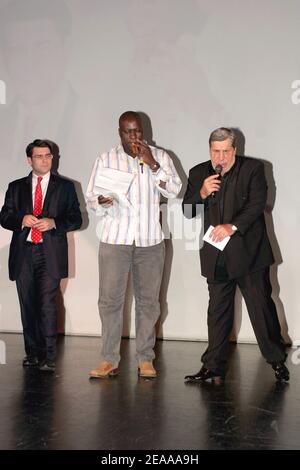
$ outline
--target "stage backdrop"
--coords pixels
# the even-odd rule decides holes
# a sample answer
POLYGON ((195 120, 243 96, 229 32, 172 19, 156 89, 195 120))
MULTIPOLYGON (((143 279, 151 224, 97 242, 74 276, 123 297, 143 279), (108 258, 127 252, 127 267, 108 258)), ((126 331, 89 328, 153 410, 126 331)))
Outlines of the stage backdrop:
MULTIPOLYGON (((274 295, 286 339, 300 340, 299 292, 300 266, 299 257, 300 209, 299 173, 300 61, 299 57, 300 17, 299 0, 254 0, 250 2, 235 0, 112 0, 0 0, 0 177, 1 205, 9 181, 26 175, 29 171, 24 151, 27 143, 36 138, 48 138, 58 144, 60 150, 59 173, 75 181, 84 217, 83 229, 69 236, 71 264, 69 280, 62 282, 63 299, 59 298, 61 330, 65 319, 65 331, 69 334, 100 335, 101 327, 97 308, 98 286, 98 237, 101 221, 86 211, 84 196, 94 160, 99 154, 119 143, 117 119, 121 113, 130 109, 142 112, 148 141, 168 150, 183 181, 183 189, 179 198, 162 208, 165 232, 171 231, 167 243, 167 257, 161 296, 162 318, 157 330, 165 339, 207 339, 206 312, 208 299, 206 281, 200 275, 197 240, 201 230, 201 223, 183 222, 180 204, 186 185, 189 168, 208 159, 208 136, 213 129, 220 126, 233 126, 239 131, 239 154, 255 157, 264 161, 269 185, 269 197, 266 217, 276 259, 272 272, 274 295)), ((7 261, 11 233, 0 229, 1 296, 0 327, 1 331, 21 331, 21 324, 15 285, 8 280, 7 261)), ((255 339, 241 296, 236 297, 237 314, 235 328, 239 341, 251 342, 255 339)), ((134 304, 129 283, 125 309, 124 333, 134 336, 134 304)))

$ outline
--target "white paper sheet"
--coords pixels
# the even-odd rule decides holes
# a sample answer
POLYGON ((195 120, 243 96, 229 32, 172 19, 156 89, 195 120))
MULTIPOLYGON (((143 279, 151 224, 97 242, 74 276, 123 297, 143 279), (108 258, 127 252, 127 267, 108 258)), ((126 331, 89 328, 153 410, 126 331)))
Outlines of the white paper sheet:
POLYGON ((135 175, 127 172, 109 168, 102 168, 100 172, 96 174, 95 182, 95 186, 100 189, 104 189, 110 191, 126 195, 130 185, 135 175))
POLYGON ((95 188, 98 194, 107 197, 111 197, 122 206, 132 206, 127 198, 127 194, 130 186, 135 176, 135 174, 109 168, 104 168, 95 176, 95 188))
POLYGON ((222 241, 218 242, 213 241, 209 236, 212 231, 214 228, 215 227, 211 225, 208 229, 204 236, 203 235, 203 240, 212 245, 221 251, 225 250, 224 249, 231 237, 229 236, 225 237, 222 241))

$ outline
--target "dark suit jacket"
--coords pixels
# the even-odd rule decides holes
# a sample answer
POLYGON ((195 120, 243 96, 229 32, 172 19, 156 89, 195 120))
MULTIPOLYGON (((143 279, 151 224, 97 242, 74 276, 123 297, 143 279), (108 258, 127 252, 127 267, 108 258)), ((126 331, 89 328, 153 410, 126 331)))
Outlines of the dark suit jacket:
MULTIPOLYGON (((265 225, 264 212, 267 196, 267 187, 263 163, 253 158, 237 156, 235 166, 231 169, 234 173, 231 184, 227 184, 224 210, 222 223, 229 223, 237 226, 238 230, 230 239, 224 250, 224 254, 227 271, 231 279, 240 277, 264 268, 272 264, 274 260, 265 225)), ((193 218, 199 211, 199 205, 204 205, 204 230, 206 231, 210 225, 214 226, 221 223, 219 213, 217 192, 214 198, 210 196, 204 200, 201 199, 200 190, 205 179, 214 172, 210 160, 196 166, 190 170, 187 189, 183 201, 183 209, 186 217, 193 218)), ((209 279, 214 279, 215 268, 219 250, 205 242, 200 251, 201 271, 203 275, 209 279)))
MULTIPOLYGON (((41 217, 53 218, 55 221, 56 228, 49 231, 43 232, 43 244, 46 255, 46 269, 50 276, 56 279, 64 278, 68 276, 68 250, 66 233, 80 228, 82 221, 78 200, 73 182, 51 173, 46 194, 43 205, 43 209, 41 217)), ((10 248, 9 261, 9 276, 11 280, 15 280, 19 276, 24 258, 24 248, 30 229, 26 227, 22 229, 22 222, 24 215, 33 213, 32 189, 32 172, 27 177, 16 180, 10 183, 6 195, 4 205, 1 211, 0 218, 0 222, 3 227, 13 232, 10 248)))

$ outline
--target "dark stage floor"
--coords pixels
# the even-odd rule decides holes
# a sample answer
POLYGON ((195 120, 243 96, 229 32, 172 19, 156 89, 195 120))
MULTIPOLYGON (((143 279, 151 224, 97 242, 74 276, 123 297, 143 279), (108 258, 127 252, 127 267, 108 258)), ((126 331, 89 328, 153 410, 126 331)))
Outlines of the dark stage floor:
POLYGON ((122 340, 122 358, 120 375, 113 379, 89 380, 88 371, 97 364, 101 338, 67 337, 59 339, 59 356, 56 374, 22 368, 23 348, 23 336, 16 334, 1 334, 0 338, 7 344, 7 364, 0 367, 0 449, 44 449, 149 450, 168 449, 172 450, 235 449, 300 449, 300 365, 294 365, 288 360, 291 376, 290 384, 285 386, 276 385, 272 369, 262 358, 256 345, 238 345, 231 348, 230 366, 225 385, 219 387, 208 384, 200 385, 184 384, 184 374, 197 372, 200 364, 200 355, 206 347, 205 343, 174 341, 159 341, 156 348, 159 377, 155 380, 138 379, 135 355, 135 340, 122 340))

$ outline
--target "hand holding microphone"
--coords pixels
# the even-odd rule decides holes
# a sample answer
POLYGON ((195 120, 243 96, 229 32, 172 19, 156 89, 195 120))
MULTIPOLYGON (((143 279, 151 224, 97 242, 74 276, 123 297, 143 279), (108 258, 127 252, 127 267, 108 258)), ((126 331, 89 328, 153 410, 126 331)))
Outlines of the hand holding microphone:
POLYGON ((200 190, 200 195, 202 199, 206 199, 209 196, 215 197, 215 193, 219 191, 221 182, 219 178, 221 174, 223 169, 222 165, 218 164, 215 168, 215 174, 214 174, 210 176, 205 179, 202 186, 200 190))
POLYGON ((139 162, 142 174, 143 172, 143 168, 144 164, 147 164, 154 172, 154 167, 156 170, 159 168, 159 164, 154 158, 152 154, 151 150, 146 141, 137 139, 136 141, 131 143, 131 145, 132 153, 139 158, 139 162))
MULTIPOLYGON (((218 178, 217 183, 219 183, 219 188, 217 190, 221 189, 220 188, 220 184, 221 182, 219 176, 221 175, 223 168, 221 164, 217 164, 219 165, 216 165, 215 170, 216 175, 218 175, 218 178)), ((215 197, 215 192, 212 192, 211 196, 214 197, 215 197)))
POLYGON ((134 142, 131 144, 132 152, 135 156, 139 158, 139 163, 141 171, 142 174, 143 172, 143 168, 144 164, 143 157, 141 156, 139 157, 140 152, 140 148, 138 144, 139 143, 134 142))

